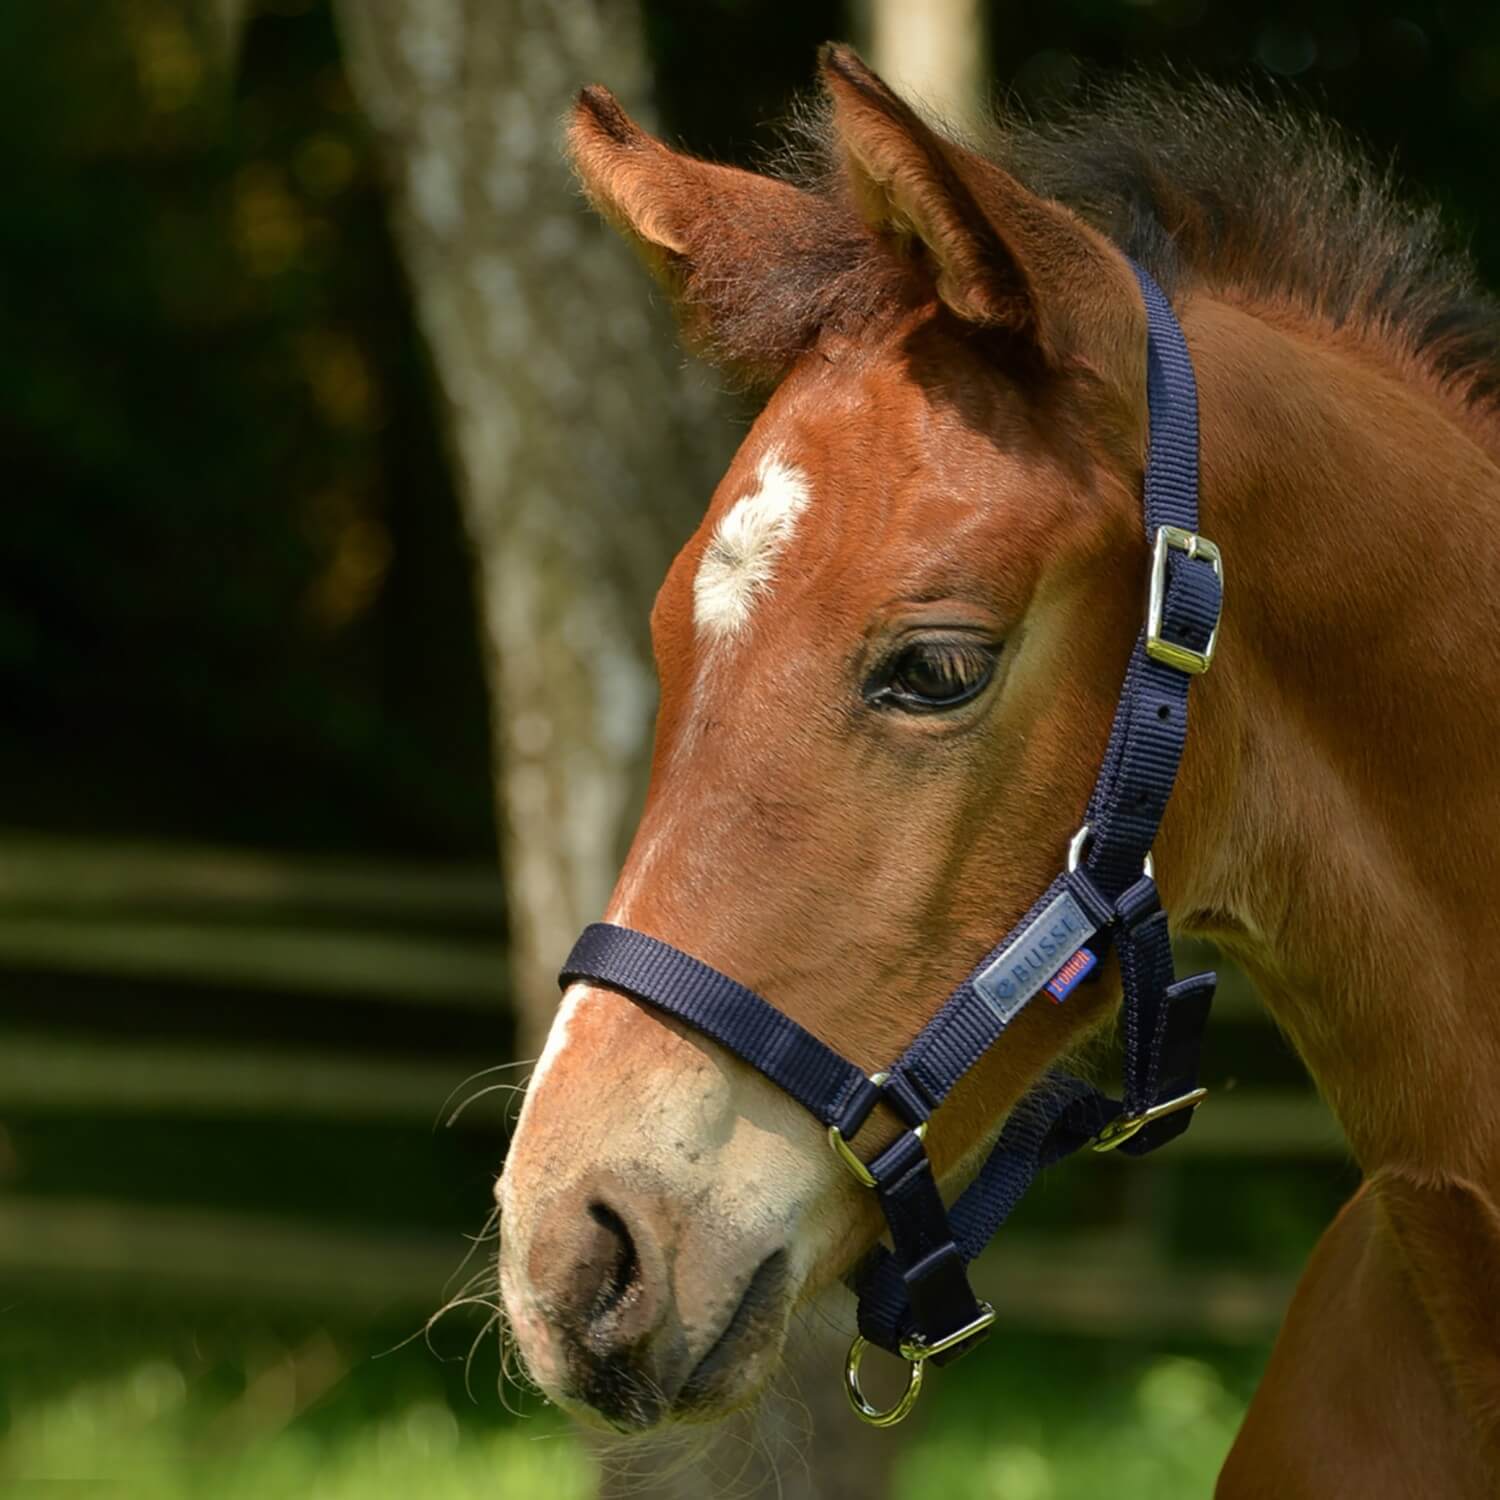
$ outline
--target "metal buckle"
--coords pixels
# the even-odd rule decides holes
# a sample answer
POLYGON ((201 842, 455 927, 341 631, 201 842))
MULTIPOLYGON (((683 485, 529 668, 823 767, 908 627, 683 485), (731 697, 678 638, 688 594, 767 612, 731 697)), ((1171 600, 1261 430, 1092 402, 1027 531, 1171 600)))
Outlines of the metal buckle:
POLYGON ((1172 550, 1184 552, 1189 559, 1203 559, 1210 564, 1222 587, 1224 575, 1221 552, 1215 544, 1197 534, 1178 527, 1164 525, 1158 528, 1155 537, 1149 587, 1146 632, 1146 651, 1151 658, 1191 675, 1200 675, 1208 670, 1215 652, 1219 630, 1216 622, 1204 650, 1200 652, 1166 639, 1161 634, 1166 592, 1167 553, 1172 550))
MULTIPOLYGON (((876 1180, 866 1164, 854 1153, 838 1127, 831 1124, 827 1130, 828 1141, 834 1152, 861 1185, 872 1189, 876 1187, 876 1180)), ((880 1089, 889 1079, 890 1071, 881 1071, 869 1076, 869 1083, 880 1089)), ((928 1122, 924 1121, 911 1129, 918 1141, 925 1141, 928 1122)))
POLYGON ((989 1303, 981 1301, 979 1316, 969 1324, 933 1343, 928 1343, 919 1336, 901 1343, 900 1355, 908 1361, 908 1380, 904 1392, 891 1407, 883 1409, 874 1406, 866 1399, 859 1382, 859 1371, 869 1341, 858 1335, 852 1343, 846 1360, 845 1389, 851 1406, 857 1416, 872 1427, 889 1428, 901 1422, 912 1410, 920 1394, 927 1360, 968 1340, 990 1327, 996 1319, 996 1313, 989 1303))
POLYGON ((1092 1141, 1092 1149, 1097 1152, 1111 1151, 1131 1138, 1146 1126, 1157 1120, 1182 1110, 1195 1108, 1207 1096, 1207 1088, 1198 1087, 1180 1096, 1154 1105, 1137 1115, 1120 1117, 1106 1125, 1092 1141))
MULTIPOLYGON (((1066 859, 1066 871, 1072 873, 1078 869, 1092 829, 1090 824, 1086 823, 1073 835, 1068 847, 1066 859)), ((1143 874, 1149 878, 1154 879, 1154 861, 1152 852, 1148 850, 1143 859, 1143 874)))

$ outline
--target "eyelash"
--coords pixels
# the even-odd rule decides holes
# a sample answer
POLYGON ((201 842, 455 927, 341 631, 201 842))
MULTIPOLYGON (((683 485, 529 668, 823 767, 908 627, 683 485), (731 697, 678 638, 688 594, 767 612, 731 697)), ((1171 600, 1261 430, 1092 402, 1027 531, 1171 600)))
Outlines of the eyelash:
POLYGON ((866 693, 867 703, 911 713, 938 713, 956 708, 976 698, 992 680, 999 653, 998 648, 972 640, 928 639, 911 642, 902 647, 882 666, 866 693), (912 671, 925 668, 934 674, 927 686, 955 684, 955 691, 924 694, 911 683, 912 671))

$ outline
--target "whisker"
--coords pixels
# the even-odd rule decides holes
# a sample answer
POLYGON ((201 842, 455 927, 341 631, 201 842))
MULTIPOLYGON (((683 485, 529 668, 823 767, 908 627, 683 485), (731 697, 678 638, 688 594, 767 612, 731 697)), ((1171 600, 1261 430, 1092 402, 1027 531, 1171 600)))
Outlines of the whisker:
POLYGON ((472 1368, 475 1354, 491 1328, 496 1326, 502 1321, 503 1313, 496 1308, 491 1317, 481 1326, 471 1343, 464 1361, 464 1386, 466 1393, 473 1404, 478 1405, 471 1383, 472 1368))
POLYGON ((521 1390, 521 1380, 516 1366, 518 1357, 514 1341, 503 1318, 497 1331, 499 1346, 500 1365, 496 1385, 496 1393, 504 1410, 509 1414, 518 1418, 523 1414, 518 1403, 513 1406, 508 1389, 511 1385, 521 1390))
POLYGON ((502 1319, 499 1331, 501 1359, 498 1393, 505 1409, 518 1417, 525 1414, 519 1404, 513 1407, 504 1388, 511 1385, 520 1395, 533 1394, 546 1403, 547 1398, 530 1373, 513 1333, 507 1321, 502 1319))
POLYGON ((524 1095, 527 1086, 526 1082, 518 1083, 503 1081, 478 1090, 460 1103, 452 1112, 444 1123, 444 1128, 452 1128, 467 1109, 480 1099, 495 1092, 509 1092, 513 1098, 524 1095))
POLYGON ((772 1395, 781 1421, 778 1425, 780 1441, 777 1455, 767 1452, 778 1495, 785 1493, 779 1458, 780 1454, 789 1453, 792 1459, 810 1479, 812 1474, 811 1447, 816 1425, 811 1407, 803 1396, 797 1374, 790 1362, 783 1361, 777 1371, 772 1395), (791 1386, 789 1391, 782 1386, 783 1380, 791 1386))
MULTIPOLYGON (((470 1247, 457 1267, 444 1284, 445 1292, 464 1270, 480 1247, 492 1237, 498 1241, 500 1226, 500 1210, 497 1206, 492 1208, 480 1232, 474 1236, 466 1236, 470 1241, 470 1247)), ((489 1274, 492 1268, 487 1265, 478 1271, 475 1276, 489 1274)), ((471 1276, 470 1285, 475 1278, 471 1276)))
POLYGON ((523 1059, 494 1065, 477 1071, 466 1078, 452 1088, 439 1108, 433 1122, 433 1130, 437 1128, 440 1120, 456 1095, 470 1084, 481 1078, 500 1072, 533 1067, 537 1059, 523 1059))

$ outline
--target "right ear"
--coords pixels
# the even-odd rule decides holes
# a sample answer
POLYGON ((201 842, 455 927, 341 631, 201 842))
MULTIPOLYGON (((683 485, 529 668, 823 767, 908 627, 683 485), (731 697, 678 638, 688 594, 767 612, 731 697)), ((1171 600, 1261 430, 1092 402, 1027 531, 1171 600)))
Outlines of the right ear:
POLYGON ((591 86, 580 91, 568 123, 567 142, 573 164, 590 201, 631 242, 672 299, 685 339, 726 360, 752 379, 774 379, 797 352, 808 329, 787 327, 751 353, 733 335, 734 323, 758 315, 764 325, 764 299, 774 286, 777 271, 828 247, 827 213, 817 199, 787 182, 740 169, 710 163, 673 150, 638 126, 605 87, 591 86))
POLYGON ((1120 251, 1071 211, 1028 188, 994 162, 949 140, 929 125, 849 48, 831 44, 820 53, 821 75, 833 106, 833 127, 856 204, 871 229, 895 253, 926 266, 937 296, 959 319, 973 327, 1005 330, 1034 348, 1052 368, 1089 367, 1135 411, 1144 386, 1145 316, 1137 283, 1120 251))

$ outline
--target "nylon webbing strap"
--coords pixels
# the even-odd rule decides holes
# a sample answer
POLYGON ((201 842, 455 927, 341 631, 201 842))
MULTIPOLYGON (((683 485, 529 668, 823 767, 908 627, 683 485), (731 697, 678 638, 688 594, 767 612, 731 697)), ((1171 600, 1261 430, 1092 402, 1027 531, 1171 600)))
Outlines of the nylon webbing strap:
MULTIPOLYGON (((1093 832, 1085 863, 1100 889, 1113 897, 1135 880, 1153 843, 1172 790, 1186 738, 1189 675, 1148 655, 1144 629, 1133 649, 1101 771, 1084 818, 1093 832)), ((1170 526, 1195 534, 1198 527, 1198 406, 1191 362, 1181 330, 1162 291, 1142 268, 1134 266, 1148 315, 1147 377, 1149 446, 1143 483, 1143 514, 1146 545, 1151 546, 1160 527, 1170 526)), ((1168 556, 1162 634, 1193 649, 1204 649, 1219 618, 1222 589, 1211 565, 1172 551, 1168 556)))
MULTIPOLYGON (((1085 1144, 1107 1122, 1109 1107, 1091 1086, 1066 1075, 1054 1075, 1021 1101, 1012 1111, 995 1145, 975 1179, 946 1213, 955 1248, 965 1264, 975 1259, 994 1237, 1041 1170, 1085 1144)), ((878 1347, 893 1351, 918 1328, 900 1254, 881 1246, 869 1254, 850 1280, 858 1296, 858 1321, 860 1334, 878 1347)))
POLYGON ((860 1070, 752 990, 676 948, 635 930, 598 922, 587 927, 572 950, 559 976, 564 986, 580 979, 605 984, 671 1015, 713 1038, 764 1074, 827 1125, 840 1123, 851 1101, 874 1100, 878 1093, 860 1070))
MULTIPOLYGON (((1143 1155, 1183 1132, 1192 1111, 1143 1115, 1191 1095, 1196 1086, 1199 1049, 1215 981, 1209 973, 1174 982, 1167 920, 1146 863, 1173 787, 1185 742, 1189 677, 1181 665, 1152 652, 1144 629, 1134 644, 1103 763, 1085 815, 1088 831, 1081 866, 1058 876, 1024 917, 959 984, 879 1084, 754 991, 663 941, 603 922, 585 929, 562 971, 562 980, 602 983, 690 1025, 722 1044, 851 1141, 877 1102, 884 1101, 911 1127, 864 1169, 886 1217, 893 1245, 872 1252, 853 1275, 862 1337, 889 1350, 954 1341, 936 1360, 956 1357, 969 1346, 979 1310, 964 1269, 998 1230, 1038 1172, 1109 1130, 1125 1154, 1143 1155), (1055 1074, 1015 1106, 982 1168, 950 1209, 945 1209, 918 1129, 1058 969, 1087 945, 1096 956, 1111 942, 1118 956, 1122 989, 1123 1097, 1118 1102, 1082 1080, 1055 1074)), ((1195 540, 1162 552, 1158 641, 1190 657, 1206 655, 1222 606, 1219 574, 1197 547, 1198 428, 1196 390, 1189 353, 1166 298, 1144 270, 1135 266, 1148 314, 1149 448, 1143 486, 1146 543, 1168 526, 1195 540)))
MULTIPOLYGON (((1009 950, 1017 932, 1024 932, 1066 892, 1078 902, 1088 925, 1077 932, 1072 952, 1112 921, 1114 913, 1091 882, 1075 873, 1059 875, 1010 933, 975 966, 891 1069, 892 1077, 909 1080, 931 1111, 941 1104, 953 1087, 1001 1035, 1011 1019, 982 996, 978 988, 979 978, 1009 950)), ((1059 962, 1071 953, 1059 953, 1059 962)))

